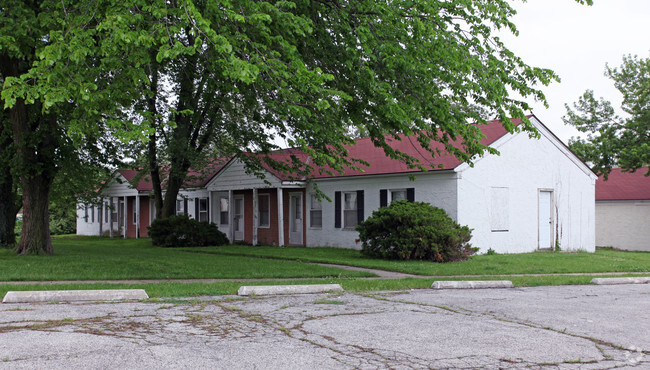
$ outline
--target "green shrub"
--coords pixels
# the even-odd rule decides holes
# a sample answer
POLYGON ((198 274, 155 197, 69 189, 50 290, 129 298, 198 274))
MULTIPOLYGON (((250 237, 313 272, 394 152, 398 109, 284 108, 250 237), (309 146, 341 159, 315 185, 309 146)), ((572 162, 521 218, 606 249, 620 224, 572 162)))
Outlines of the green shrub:
POLYGON ((149 228, 149 235, 152 239, 152 243, 157 246, 168 247, 210 246, 227 245, 229 241, 226 235, 218 229, 217 225, 204 221, 200 222, 190 218, 186 215, 177 215, 154 220, 149 228))
POLYGON ((75 203, 65 203, 63 202, 57 203, 51 202, 49 212, 49 227, 51 236, 52 235, 76 234, 76 222, 77 216, 75 203))
POLYGON ((397 201, 376 211, 367 219, 357 226, 362 244, 362 254, 389 259, 412 260, 424 260, 438 262, 446 262, 464 260, 473 254, 477 252, 478 248, 473 248, 468 243, 471 237, 471 230, 466 226, 461 226, 451 219, 444 210, 422 202, 397 201))

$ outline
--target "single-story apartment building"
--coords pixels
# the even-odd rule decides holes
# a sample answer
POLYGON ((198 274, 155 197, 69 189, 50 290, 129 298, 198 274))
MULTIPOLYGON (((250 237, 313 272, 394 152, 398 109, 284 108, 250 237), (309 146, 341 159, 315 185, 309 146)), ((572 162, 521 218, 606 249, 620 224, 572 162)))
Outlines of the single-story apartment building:
MULTIPOLYGON (((100 201, 96 204, 79 204, 77 208, 77 235, 100 235, 114 237, 133 238, 148 237, 148 228, 155 217, 156 210, 153 198, 153 185, 148 176, 140 176, 137 170, 127 169, 121 169, 114 173, 111 180, 101 186, 98 191, 100 201)), ((191 217, 203 221, 210 221, 208 193, 205 187, 206 182, 223 167, 223 162, 215 161, 200 172, 191 172, 180 193, 176 205, 176 214, 187 214, 191 217)))
MULTIPOLYGON (((259 245, 328 246, 346 248, 361 248, 355 226, 380 207, 400 199, 426 202, 443 209, 456 221, 473 229, 471 244, 485 252, 490 248, 500 253, 515 253, 560 247, 566 250, 595 251, 594 193, 597 176, 533 115, 530 120, 540 133, 539 139, 529 137, 528 133, 508 133, 498 121, 482 126, 482 143, 497 149, 501 154, 475 158, 473 167, 446 153, 433 157, 413 137, 399 136, 391 141, 391 146, 418 159, 429 171, 410 168, 403 162, 389 158, 367 138, 358 139, 349 149, 349 156, 370 163, 358 169, 347 168, 342 174, 315 173, 307 178, 297 179, 269 168, 263 180, 246 172, 244 164, 239 158, 232 158, 204 179, 204 185, 184 190, 179 199, 179 204, 188 201, 190 216, 197 218, 206 217, 217 225, 233 242, 259 245), (209 209, 202 217, 202 199, 209 209), (320 198, 317 188, 327 199, 320 198)), ((124 198, 124 215, 133 214, 126 223, 138 222, 138 208, 142 214, 138 236, 145 236, 142 227, 151 220, 141 212, 147 186, 128 187, 110 184, 103 189, 102 196, 124 198), (139 200, 134 194, 138 187, 143 189, 139 200)), ((297 156, 306 163, 309 159, 305 154, 292 149, 269 154, 277 160, 297 156)), ((97 235, 97 225, 91 230, 81 225, 77 232, 97 235)), ((85 223, 84 213, 78 222, 85 223)), ((126 236, 132 236, 128 225, 126 236)), ((442 149, 438 142, 433 147, 442 149)))
POLYGON ((613 247, 617 249, 643 251, 650 251, 650 177, 644 175, 648 170, 647 166, 634 172, 624 172, 618 168, 613 169, 606 180, 601 176, 596 183, 596 245, 600 247, 613 247))

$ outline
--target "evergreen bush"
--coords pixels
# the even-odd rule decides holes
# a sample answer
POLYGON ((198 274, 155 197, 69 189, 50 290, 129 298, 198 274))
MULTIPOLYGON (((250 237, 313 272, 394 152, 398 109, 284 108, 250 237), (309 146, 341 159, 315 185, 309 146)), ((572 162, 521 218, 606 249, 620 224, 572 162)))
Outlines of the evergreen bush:
POLYGON ((465 260, 478 251, 478 248, 472 248, 468 242, 471 238, 471 229, 466 226, 461 226, 450 218, 444 210, 422 202, 394 201, 387 207, 383 207, 376 211, 367 219, 357 226, 362 244, 362 254, 388 259, 411 260, 423 260, 437 262, 447 262, 465 260))
POLYGON ((230 244, 226 235, 218 229, 216 225, 206 221, 198 221, 190 218, 186 215, 176 215, 165 218, 154 220, 149 228, 149 236, 151 237, 153 245, 165 247, 215 246, 230 244))

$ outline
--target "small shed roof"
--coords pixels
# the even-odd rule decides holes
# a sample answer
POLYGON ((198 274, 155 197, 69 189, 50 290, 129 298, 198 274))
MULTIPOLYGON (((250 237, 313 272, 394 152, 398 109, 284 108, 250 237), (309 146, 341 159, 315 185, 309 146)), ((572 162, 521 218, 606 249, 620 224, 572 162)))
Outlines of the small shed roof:
POLYGON ((640 169, 635 172, 624 172, 618 168, 614 168, 610 173, 606 182, 602 176, 596 182, 596 201, 611 200, 650 200, 650 176, 643 176, 648 172, 648 168, 644 168, 640 169))

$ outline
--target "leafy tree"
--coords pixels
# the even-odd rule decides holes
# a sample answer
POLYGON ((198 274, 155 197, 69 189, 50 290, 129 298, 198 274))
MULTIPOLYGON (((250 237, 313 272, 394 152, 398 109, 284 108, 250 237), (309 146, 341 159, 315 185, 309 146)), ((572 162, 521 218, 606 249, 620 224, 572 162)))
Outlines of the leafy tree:
MULTIPOLYGON (((51 186, 61 168, 67 163, 74 163, 79 159, 69 155, 90 144, 94 138, 106 138, 105 128, 111 127, 114 132, 124 131, 126 123, 119 115, 112 115, 112 108, 118 107, 130 90, 117 82, 117 66, 126 61, 125 55, 114 52, 112 57, 100 51, 118 50, 114 40, 98 34, 96 12, 103 14, 118 1, 95 2, 91 1, 68 2, 51 0, 31 1, 5 0, 0 3, 0 67, 3 83, 2 97, 5 102, 5 112, 9 118, 15 153, 12 169, 20 183, 24 216, 20 241, 16 250, 21 254, 52 254, 49 225, 49 202, 51 186)), ((121 137, 129 139, 128 133, 123 132, 121 137)), ((126 80, 134 77, 124 73, 126 80)), ((127 47, 121 49, 129 54, 127 47)))
MULTIPOLYGON (((623 64, 617 68, 606 67, 605 75, 613 80, 616 87, 623 96, 622 109, 624 116, 618 115, 610 102, 601 98, 597 100, 591 90, 587 90, 573 106, 575 111, 566 104, 567 114, 563 119, 565 123, 572 125, 582 132, 587 133, 587 138, 572 138, 570 146, 581 158, 592 165, 592 169, 606 178, 612 168, 619 167, 625 170, 634 171, 650 165, 650 58, 640 58, 630 55, 623 58, 623 64)), ((650 168, 645 174, 650 176, 650 168)))
MULTIPOLYGON (((529 107, 525 99, 546 100, 536 85, 549 83, 557 78, 551 70, 530 67, 504 46, 492 32, 504 28, 516 33, 516 26, 509 20, 515 12, 506 0, 429 1, 393 0, 389 2, 321 0, 269 1, 238 0, 226 1, 192 0, 83 0, 72 2, 53 0, 3 0, 0 15, 0 66, 5 79, 2 95, 9 113, 17 155, 17 172, 21 182, 25 220, 19 249, 21 253, 52 253, 47 227, 47 202, 50 186, 57 172, 58 150, 68 137, 74 143, 106 128, 124 141, 148 139, 146 158, 154 185, 157 208, 168 215, 187 170, 215 151, 235 154, 244 160, 252 173, 261 174, 262 162, 300 174, 315 170, 336 171, 358 162, 348 156, 345 144, 351 144, 350 127, 358 127, 390 156, 407 162, 410 166, 426 168, 425 164, 389 147, 385 134, 413 134, 433 156, 440 154, 429 147, 430 140, 444 143, 445 149, 468 163, 476 155, 495 151, 480 143, 481 131, 467 121, 483 122, 500 117, 508 130, 516 130, 508 118, 521 117, 529 107), (311 161, 272 162, 269 157, 245 155, 251 151, 266 153, 278 149, 273 139, 281 140, 310 154, 311 161), (166 194, 162 203, 160 163, 169 163, 166 194)), ((525 119, 521 129, 535 131, 525 119)))
MULTIPOLYGON (((215 6, 207 1, 169 2, 163 11, 155 6, 138 8, 136 12, 143 21, 120 28, 117 34, 126 39, 150 35, 149 52, 141 55, 140 68, 148 74, 146 93, 134 110, 141 121, 156 129, 150 136, 144 161, 152 179, 157 207, 163 217, 173 214, 176 197, 190 167, 196 167, 217 148, 222 153, 236 155, 246 162, 250 172, 261 174, 262 162, 300 176, 314 170, 336 171, 356 163, 354 158, 348 158, 345 144, 352 144, 351 131, 367 135, 390 156, 403 160, 413 167, 427 167, 406 154, 392 149, 385 138, 386 134, 406 133, 417 137, 433 156, 440 154, 429 147, 431 140, 445 143, 445 149, 465 161, 492 149, 480 143, 481 131, 467 121, 485 123, 487 119, 500 118, 512 132, 509 117, 522 117, 529 106, 525 101, 512 98, 511 90, 524 98, 545 99, 535 84, 547 84, 556 78, 552 71, 528 66, 492 35, 494 29, 506 28, 518 32, 509 19, 515 13, 507 1, 419 2, 396 0, 386 3, 371 1, 347 2, 325 1, 268 2, 237 0, 215 6), (294 160, 280 164, 264 156, 248 156, 245 152, 267 153, 278 149, 277 140, 310 154, 311 162, 307 164, 294 160), (163 163, 170 165, 164 202, 160 168, 163 163)), ((523 130, 533 131, 532 126, 524 119, 523 130)))

